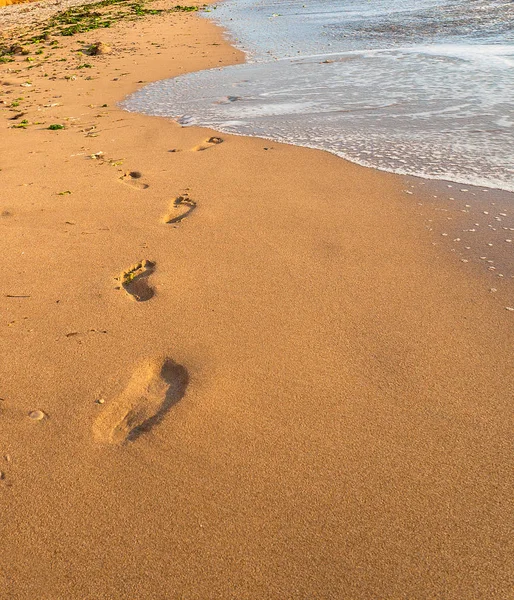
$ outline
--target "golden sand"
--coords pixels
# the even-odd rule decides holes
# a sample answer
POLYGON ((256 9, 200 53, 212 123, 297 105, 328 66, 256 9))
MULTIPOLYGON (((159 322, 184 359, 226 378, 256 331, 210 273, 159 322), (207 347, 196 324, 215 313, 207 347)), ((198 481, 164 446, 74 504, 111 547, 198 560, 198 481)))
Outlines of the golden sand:
POLYGON ((35 1, 36 0, 0 0, 0 7, 7 6, 15 4, 19 4, 28 2, 35 1))
POLYGON ((58 40, 58 49, 46 40, 43 54, 1 65, 0 248, 2 252, 0 390, 0 596, 1 600, 300 599, 512 599, 512 477, 513 317, 501 299, 442 248, 433 245, 413 196, 404 194, 402 178, 359 167, 322 152, 179 126, 171 121, 122 112, 115 103, 149 81, 243 60, 211 23, 186 14, 166 14, 58 40), (113 48, 109 55, 91 56, 75 52, 101 40, 113 48))

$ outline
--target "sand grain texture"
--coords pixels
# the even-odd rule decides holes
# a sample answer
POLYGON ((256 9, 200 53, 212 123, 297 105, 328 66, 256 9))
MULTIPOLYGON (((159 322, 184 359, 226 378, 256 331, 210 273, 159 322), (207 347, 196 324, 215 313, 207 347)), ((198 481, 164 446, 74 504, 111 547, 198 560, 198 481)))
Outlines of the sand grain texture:
MULTIPOLYGON (((417 205, 423 198, 403 193, 404 179, 355 166, 326 153, 223 134, 223 144, 209 142, 218 132, 178 126, 170 121, 122 112, 115 103, 148 81, 243 60, 211 23, 186 14, 166 14, 60 39, 58 49, 43 41, 44 54, 0 65, 0 189, 0 248, 5 266, 0 293, 0 596, 2 600, 306 599, 512 599, 512 416, 513 378, 511 282, 492 285, 434 242, 417 205), (155 293, 148 301, 133 302, 112 279, 148 256, 159 267, 143 278, 155 293), (79 55, 76 51, 96 42, 106 42, 114 51, 104 56, 79 55), (179 224, 191 206, 172 198, 192 198, 197 209, 179 224), (35 423, 27 415, 35 408, 49 417, 35 423), (64 130, 49 131, 50 124, 65 124, 64 130), (26 118, 27 128, 11 127, 26 118)), ((456 224, 461 212, 445 207, 456 224)))
POLYGON ((187 386, 188 378, 186 369, 167 358, 162 360, 146 360, 136 368, 126 388, 120 396, 110 402, 94 422, 93 432, 95 437, 98 441, 119 444, 138 439, 142 434, 150 432, 164 417, 173 405, 183 397, 187 386))

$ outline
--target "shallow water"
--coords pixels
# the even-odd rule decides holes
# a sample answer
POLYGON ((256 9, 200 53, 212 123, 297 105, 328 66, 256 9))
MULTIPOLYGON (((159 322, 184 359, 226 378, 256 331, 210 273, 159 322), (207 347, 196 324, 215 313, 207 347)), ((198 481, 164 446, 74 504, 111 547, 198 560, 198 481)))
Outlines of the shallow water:
POLYGON ((411 5, 399 0, 342 0, 288 1, 228 0, 210 13, 226 28, 236 44, 248 52, 248 64, 190 74, 148 86, 124 101, 126 109, 176 118, 185 125, 201 125, 231 133, 256 136, 328 150, 357 163, 399 173, 460 182, 514 191, 514 3, 506 0, 419 0, 411 5))

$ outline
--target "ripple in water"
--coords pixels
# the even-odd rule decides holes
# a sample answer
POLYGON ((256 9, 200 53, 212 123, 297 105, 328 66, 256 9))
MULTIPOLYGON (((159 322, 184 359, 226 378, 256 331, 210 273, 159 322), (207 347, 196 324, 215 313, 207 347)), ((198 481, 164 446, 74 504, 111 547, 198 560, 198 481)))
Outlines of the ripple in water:
POLYGON ((150 85, 127 99, 123 105, 130 110, 180 119, 183 124, 205 126, 232 134, 251 135, 328 150, 355 162, 393 172, 499 188, 514 192, 514 3, 505 0, 421 1, 413 8, 398 0, 352 1, 275 2, 271 1, 228 0, 215 11, 219 21, 228 28, 238 45, 249 51, 249 64, 191 74, 150 85))

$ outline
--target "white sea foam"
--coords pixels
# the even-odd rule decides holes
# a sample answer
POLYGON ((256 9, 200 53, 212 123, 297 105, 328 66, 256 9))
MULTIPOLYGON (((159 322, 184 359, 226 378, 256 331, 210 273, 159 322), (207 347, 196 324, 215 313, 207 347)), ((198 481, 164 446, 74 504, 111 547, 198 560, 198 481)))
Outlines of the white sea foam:
POLYGON ((127 109, 181 119, 180 123, 202 125, 236 134, 253 135, 328 150, 360 164, 401 173, 514 190, 512 167, 514 163, 514 3, 507 0, 424 0, 407 5, 401 0, 255 0, 226 0, 215 12, 220 21, 249 53, 250 64, 195 73, 148 86, 125 101, 127 109))

